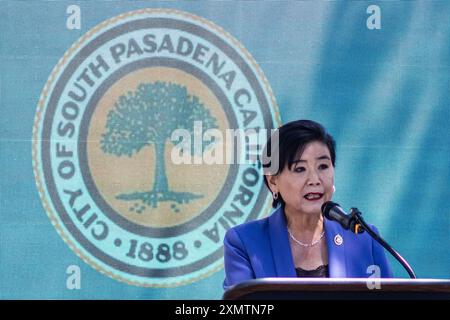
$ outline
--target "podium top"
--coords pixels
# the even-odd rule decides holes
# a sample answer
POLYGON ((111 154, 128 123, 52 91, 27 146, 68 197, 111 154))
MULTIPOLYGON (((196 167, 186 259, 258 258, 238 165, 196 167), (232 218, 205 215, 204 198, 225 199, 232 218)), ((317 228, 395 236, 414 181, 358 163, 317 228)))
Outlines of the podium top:
POLYGON ((378 278, 261 278, 251 280, 235 285, 224 293, 223 298, 227 300, 244 299, 316 299, 320 300, 325 299, 446 299, 450 300, 450 280, 446 279, 400 279, 378 278))

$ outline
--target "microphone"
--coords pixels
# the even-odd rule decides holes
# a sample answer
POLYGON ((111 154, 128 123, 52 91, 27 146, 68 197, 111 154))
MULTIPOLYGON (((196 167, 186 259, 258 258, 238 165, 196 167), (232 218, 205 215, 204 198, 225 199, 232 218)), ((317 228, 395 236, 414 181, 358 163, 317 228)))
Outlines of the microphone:
POLYGON ((356 234, 364 232, 364 228, 358 222, 354 214, 349 215, 345 213, 345 212, 338 204, 331 201, 327 201, 322 205, 321 209, 323 216, 330 220, 337 221, 344 229, 349 230, 356 234))
POLYGON ((352 208, 350 214, 346 214, 342 208, 338 204, 331 201, 327 201, 322 205, 321 210, 324 217, 330 220, 337 221, 344 229, 349 230, 356 234, 361 233, 365 231, 376 241, 394 256, 406 270, 411 278, 415 280, 416 276, 413 270, 406 260, 384 240, 384 239, 371 229, 371 228, 364 220, 361 215, 361 212, 356 208, 352 208))

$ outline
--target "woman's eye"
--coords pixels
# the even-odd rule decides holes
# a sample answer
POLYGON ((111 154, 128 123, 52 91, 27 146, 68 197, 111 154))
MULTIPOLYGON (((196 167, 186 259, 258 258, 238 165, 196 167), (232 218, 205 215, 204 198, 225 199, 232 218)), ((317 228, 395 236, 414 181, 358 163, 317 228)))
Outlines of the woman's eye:
POLYGON ((328 168, 329 166, 326 164, 321 164, 320 166, 319 164, 319 169, 324 170, 328 168))
POLYGON ((305 171, 305 168, 303 167, 297 167, 293 170, 296 172, 301 172, 305 171))

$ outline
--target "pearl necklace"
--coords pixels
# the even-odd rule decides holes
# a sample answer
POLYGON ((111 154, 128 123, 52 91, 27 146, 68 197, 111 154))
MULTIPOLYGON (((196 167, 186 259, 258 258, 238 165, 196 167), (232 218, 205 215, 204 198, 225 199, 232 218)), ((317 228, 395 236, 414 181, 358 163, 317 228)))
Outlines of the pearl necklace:
POLYGON ((309 244, 304 243, 296 239, 292 234, 288 227, 288 232, 292 240, 298 244, 304 247, 310 247, 314 246, 319 243, 324 236, 325 231, 323 231, 318 239, 309 244))

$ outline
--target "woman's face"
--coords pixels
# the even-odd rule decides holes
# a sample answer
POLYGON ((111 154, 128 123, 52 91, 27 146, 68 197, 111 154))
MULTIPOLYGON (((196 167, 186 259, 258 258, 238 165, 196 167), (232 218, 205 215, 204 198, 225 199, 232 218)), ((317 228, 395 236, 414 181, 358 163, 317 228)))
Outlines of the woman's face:
POLYGON ((272 184, 272 191, 278 191, 285 202, 285 208, 288 210, 299 211, 306 214, 320 214, 322 204, 327 201, 331 200, 334 189, 334 168, 332 164, 329 150, 327 146, 321 142, 316 141, 307 144, 302 154, 292 165, 290 171, 288 165, 279 175, 270 177, 275 184, 272 184))

